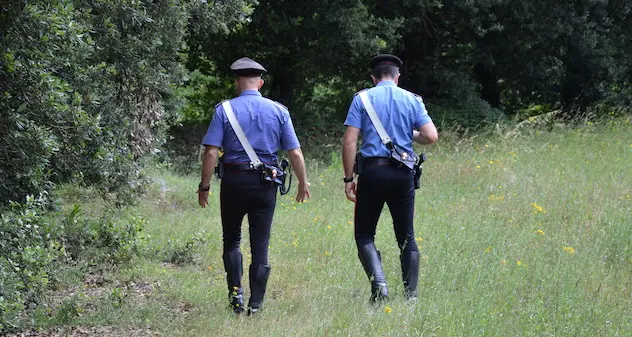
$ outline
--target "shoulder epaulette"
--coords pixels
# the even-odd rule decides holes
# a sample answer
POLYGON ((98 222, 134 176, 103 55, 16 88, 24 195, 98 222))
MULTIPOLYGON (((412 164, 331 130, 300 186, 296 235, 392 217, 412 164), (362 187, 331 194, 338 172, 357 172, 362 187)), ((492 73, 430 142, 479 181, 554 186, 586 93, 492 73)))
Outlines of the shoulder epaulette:
POLYGON ((418 98, 422 98, 422 96, 420 95, 405 89, 401 89, 404 90, 409 93, 418 98))
POLYGON ((216 109, 225 102, 229 100, 230 99, 225 99, 227 100, 224 100, 218 103, 215 107, 216 109))
POLYGON ((272 100, 272 102, 273 102, 278 105, 282 107, 284 109, 288 111, 290 110, 287 107, 281 103, 277 101, 272 100))
POLYGON ((365 89, 360 90, 353 95, 356 96, 360 93, 364 91, 368 90, 368 88, 363 88, 365 89))

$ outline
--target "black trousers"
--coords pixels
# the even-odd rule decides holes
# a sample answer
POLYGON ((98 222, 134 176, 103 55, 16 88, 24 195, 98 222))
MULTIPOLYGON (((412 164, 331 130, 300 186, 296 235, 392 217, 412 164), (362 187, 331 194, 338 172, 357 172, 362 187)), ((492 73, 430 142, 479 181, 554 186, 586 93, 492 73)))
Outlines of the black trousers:
POLYGON ((394 231, 400 250, 405 249, 412 252, 418 252, 413 224, 415 191, 412 171, 389 165, 365 167, 358 179, 354 219, 355 237, 358 248, 374 242, 377 224, 384 204, 388 205, 393 221, 394 231))
POLYGON ((226 169, 222 178, 220 193, 221 214, 223 233, 223 244, 224 254, 240 250, 242 220, 246 214, 248 217, 252 264, 268 265, 268 248, 271 228, 276 202, 277 187, 261 182, 259 171, 242 171, 226 169))

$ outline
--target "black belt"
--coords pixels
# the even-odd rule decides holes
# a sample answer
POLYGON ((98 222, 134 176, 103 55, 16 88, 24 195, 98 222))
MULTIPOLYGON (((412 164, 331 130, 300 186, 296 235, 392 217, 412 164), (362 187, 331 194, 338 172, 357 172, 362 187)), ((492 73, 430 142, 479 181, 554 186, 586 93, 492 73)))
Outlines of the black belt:
MULTIPOLYGON (((238 164, 230 164, 226 163, 224 167, 228 170, 237 171, 254 171, 257 170, 253 168, 251 164, 240 163, 238 164)), ((268 165, 277 167, 276 166, 278 165, 265 164, 268 165)))
POLYGON ((369 158, 364 158, 364 166, 386 166, 384 165, 396 166, 397 164, 387 157, 367 157, 369 158))

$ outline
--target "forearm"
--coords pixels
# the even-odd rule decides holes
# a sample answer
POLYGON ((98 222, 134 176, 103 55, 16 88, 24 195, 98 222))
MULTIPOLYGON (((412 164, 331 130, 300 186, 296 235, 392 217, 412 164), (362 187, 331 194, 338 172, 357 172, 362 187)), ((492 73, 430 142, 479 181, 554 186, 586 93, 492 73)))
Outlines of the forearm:
POLYGON ((218 148, 213 146, 207 146, 204 153, 202 167, 202 177, 201 182, 203 186, 209 186, 215 168, 217 163, 218 153, 218 148))
POLYGON ((345 140, 343 144, 342 157, 345 177, 353 177, 353 169, 355 161, 355 157, 357 149, 357 140, 345 140))
POLYGON ((300 148, 287 151, 294 171, 297 176, 299 183, 304 183, 304 184, 308 183, 307 179, 307 175, 305 165, 304 157, 300 148))
POLYGON ((438 139, 438 132, 435 126, 432 122, 428 122, 430 123, 425 124, 418 130, 413 130, 413 141, 419 144, 431 144, 435 143, 438 139))
POLYGON ((425 141, 420 132, 416 130, 413 130, 413 141, 419 144, 425 144, 424 141, 425 141))

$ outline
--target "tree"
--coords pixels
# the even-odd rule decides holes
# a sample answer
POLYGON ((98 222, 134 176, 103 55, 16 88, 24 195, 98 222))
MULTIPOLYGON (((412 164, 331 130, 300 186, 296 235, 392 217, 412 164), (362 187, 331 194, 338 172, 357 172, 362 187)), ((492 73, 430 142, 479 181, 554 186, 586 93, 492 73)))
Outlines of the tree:
POLYGON ((299 102, 305 102, 305 95, 311 94, 316 83, 326 83, 333 79, 342 79, 347 87, 362 79, 368 79, 367 63, 370 57, 385 49, 396 38, 395 31, 399 25, 399 20, 385 20, 378 17, 362 1, 323 0, 315 1, 261 1, 252 14, 248 24, 240 27, 226 36, 218 36, 214 32, 200 31, 193 32, 190 42, 191 53, 189 68, 203 68, 203 60, 212 60, 217 66, 216 71, 229 75, 229 65, 236 59, 243 56, 248 56, 257 60, 267 68, 272 79, 265 89, 270 97, 288 106, 298 119, 306 118, 299 102))

